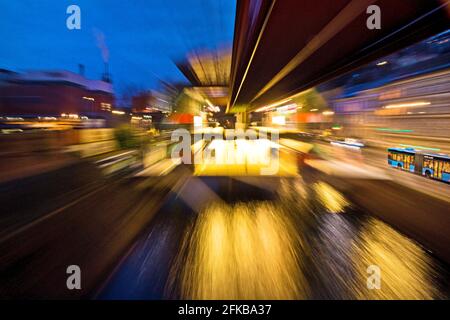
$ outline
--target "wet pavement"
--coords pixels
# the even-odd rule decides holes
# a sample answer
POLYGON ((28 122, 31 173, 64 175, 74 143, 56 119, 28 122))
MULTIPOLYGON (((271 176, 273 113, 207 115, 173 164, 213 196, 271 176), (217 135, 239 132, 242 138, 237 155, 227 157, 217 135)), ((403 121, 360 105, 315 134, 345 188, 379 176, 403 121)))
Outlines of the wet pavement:
POLYGON ((149 226, 117 267, 96 297, 100 299, 387 299, 448 299, 450 295, 450 268, 417 243, 378 219, 363 212, 330 185, 317 179, 310 179, 305 182, 302 177, 290 178, 269 178, 191 177, 183 187, 170 195, 149 226), (367 283, 374 266, 380 270, 380 289, 369 289, 367 283))

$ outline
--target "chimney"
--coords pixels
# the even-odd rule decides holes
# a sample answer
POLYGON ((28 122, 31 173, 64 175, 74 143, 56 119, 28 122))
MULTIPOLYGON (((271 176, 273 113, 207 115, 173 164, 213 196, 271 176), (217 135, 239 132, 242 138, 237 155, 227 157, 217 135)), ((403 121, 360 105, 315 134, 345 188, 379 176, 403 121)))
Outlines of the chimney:
POLYGON ((83 64, 79 64, 78 67, 79 71, 79 75, 83 76, 84 78, 85 74, 85 66, 83 64))
POLYGON ((109 66, 107 62, 105 62, 104 65, 104 72, 102 76, 102 81, 106 82, 111 83, 111 80, 109 72, 109 66))

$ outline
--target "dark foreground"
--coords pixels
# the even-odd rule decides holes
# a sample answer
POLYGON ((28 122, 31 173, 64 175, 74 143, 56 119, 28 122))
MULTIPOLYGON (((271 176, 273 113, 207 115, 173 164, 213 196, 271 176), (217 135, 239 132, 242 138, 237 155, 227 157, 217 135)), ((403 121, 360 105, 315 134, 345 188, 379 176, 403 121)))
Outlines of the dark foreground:
MULTIPOLYGON (((13 229, 4 228, 0 245, 0 296, 4 298, 74 298, 123 299, 402 299, 446 299, 450 297, 449 266, 418 243, 395 229, 375 216, 371 209, 364 208, 332 186, 333 182, 314 174, 293 178, 269 178, 193 177, 188 168, 180 167, 164 178, 116 178, 76 189, 76 195, 62 191, 56 198, 36 201, 33 195, 42 193, 39 180, 32 182, 20 205, 8 202, 15 209, 4 216, 15 225, 13 229), (66 267, 72 264, 79 265, 82 271, 82 290, 68 290, 66 286, 66 267), (367 289, 368 266, 379 266, 381 273, 381 290, 367 289), (35 206, 39 217, 24 215, 26 222, 11 218, 14 212, 30 212, 29 206, 35 206)), ((372 183, 361 181, 360 189, 370 188, 372 183)), ((402 201, 389 197, 381 201, 402 201)), ((433 202, 426 202, 426 206, 433 206, 433 202)))

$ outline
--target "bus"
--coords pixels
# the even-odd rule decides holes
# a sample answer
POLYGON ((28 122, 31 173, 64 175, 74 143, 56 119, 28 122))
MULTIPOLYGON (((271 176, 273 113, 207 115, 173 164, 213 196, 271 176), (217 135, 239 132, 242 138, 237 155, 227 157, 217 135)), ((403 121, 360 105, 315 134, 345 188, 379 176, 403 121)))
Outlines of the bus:
POLYGON ((450 158, 448 155, 427 153, 410 148, 388 148, 388 164, 393 167, 418 174, 430 178, 450 183, 450 158))

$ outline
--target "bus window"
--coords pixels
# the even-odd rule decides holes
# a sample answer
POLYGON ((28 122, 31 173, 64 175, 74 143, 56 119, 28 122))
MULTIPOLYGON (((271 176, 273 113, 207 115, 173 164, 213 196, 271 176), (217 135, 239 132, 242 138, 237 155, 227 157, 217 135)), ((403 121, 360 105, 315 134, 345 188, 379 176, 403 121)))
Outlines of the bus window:
POLYGON ((395 161, 397 163, 391 164, 393 166, 402 168, 403 169, 409 171, 413 171, 414 169, 413 170, 415 163, 415 158, 414 154, 399 151, 389 150, 388 153, 388 159, 392 161, 395 161))
POLYGON ((450 173, 450 161, 445 161, 444 163, 443 172, 446 173, 450 173))
POLYGON ((434 177, 440 179, 442 179, 442 174, 444 170, 444 164, 445 164, 443 160, 434 159, 434 177))
POLYGON ((450 181, 448 177, 448 174, 450 174, 450 163, 447 159, 437 158, 439 157, 434 157, 432 158, 424 158, 423 165, 423 174, 425 175, 429 175, 434 178, 437 179, 446 181, 450 181))
POLYGON ((405 154, 404 157, 405 158, 404 165, 404 169, 409 171, 410 169, 410 165, 414 165, 414 156, 413 156, 409 154, 405 154))

